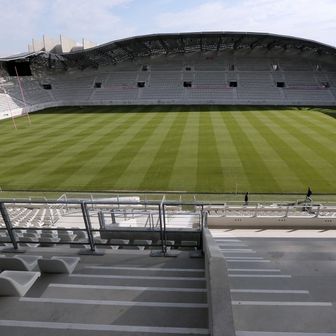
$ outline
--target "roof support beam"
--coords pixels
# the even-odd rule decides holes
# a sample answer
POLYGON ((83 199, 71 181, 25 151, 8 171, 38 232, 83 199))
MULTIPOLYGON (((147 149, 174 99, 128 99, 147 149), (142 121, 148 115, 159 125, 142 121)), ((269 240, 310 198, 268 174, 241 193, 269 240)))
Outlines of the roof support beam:
POLYGON ((168 55, 170 50, 169 49, 169 48, 165 42, 160 38, 158 40, 161 45, 166 52, 167 56, 168 55))
POLYGON ((261 42, 267 40, 265 39, 269 39, 268 35, 267 37, 263 36, 265 37, 262 37, 258 39, 256 39, 256 41, 250 44, 251 49, 253 49, 257 46, 261 44, 261 42))
MULTIPOLYGON (((146 45, 143 41, 140 40, 136 42, 142 47, 140 48, 142 48, 146 50, 149 54, 150 55, 152 55, 152 49, 146 45)), ((152 41, 148 41, 146 42, 150 42, 152 41)))
POLYGON ((266 47, 267 47, 268 50, 271 50, 273 47, 278 46, 283 48, 283 45, 280 45, 278 40, 275 40, 275 41, 268 43, 266 47))
POLYGON ((181 50, 185 53, 186 52, 184 38, 182 35, 180 38, 181 45, 183 50, 181 50))
POLYGON ((125 47, 119 43, 116 43, 117 46, 128 54, 128 55, 132 60, 135 59, 135 56, 133 52, 131 51, 126 47, 125 47))
POLYGON ((217 52, 219 52, 222 42, 222 38, 220 35, 217 42, 217 49, 216 47, 217 52))
POLYGON ((245 37, 245 35, 243 35, 240 37, 234 42, 233 49, 236 50, 242 41, 245 37))

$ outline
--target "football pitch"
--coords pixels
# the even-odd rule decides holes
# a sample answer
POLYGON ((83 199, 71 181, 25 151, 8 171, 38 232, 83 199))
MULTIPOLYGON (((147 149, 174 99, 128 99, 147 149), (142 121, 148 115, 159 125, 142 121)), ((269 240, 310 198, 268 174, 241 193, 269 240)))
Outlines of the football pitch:
POLYGON ((290 192, 304 193, 309 185, 317 193, 336 193, 336 120, 333 116, 336 110, 293 108, 163 106, 132 107, 73 107, 52 109, 30 114, 31 125, 26 117, 16 118, 17 129, 13 128, 12 120, 0 121, 0 188, 10 190, 68 190, 89 191, 112 190, 166 191, 219 192, 285 193, 290 192))

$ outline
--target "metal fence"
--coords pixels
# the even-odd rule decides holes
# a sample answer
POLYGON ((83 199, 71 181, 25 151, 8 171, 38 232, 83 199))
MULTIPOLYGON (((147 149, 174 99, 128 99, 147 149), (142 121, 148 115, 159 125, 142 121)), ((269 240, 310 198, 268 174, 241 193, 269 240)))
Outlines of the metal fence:
MULTIPOLYGON (((164 198, 160 201, 142 201, 138 200, 118 201, 100 200, 102 201, 67 200, 64 196, 55 201, 17 200, 0 200, 0 245, 11 244, 15 252, 24 246, 32 247, 39 246, 51 246, 61 244, 68 244, 72 247, 82 247, 94 252, 98 246, 124 245, 122 241, 115 242, 115 236, 120 237, 126 234, 141 238, 135 243, 124 243, 129 245, 146 245, 146 237, 151 237, 157 242, 151 248, 159 249, 164 255, 170 247, 169 238, 172 232, 167 233, 167 223, 170 227, 170 231, 177 231, 197 234, 201 238, 204 221, 202 206, 191 211, 181 211, 181 203, 166 202, 164 198)), ((203 247, 199 243, 198 248, 203 247)))
POLYGON ((334 222, 336 218, 336 203, 321 204, 314 202, 300 202, 256 203, 242 204, 242 202, 211 202, 174 200, 168 199, 164 196, 159 200, 142 199, 138 196, 118 197, 90 197, 84 200, 72 200, 64 193, 56 200, 13 199, 5 200, 0 200, 0 244, 11 244, 16 252, 23 246, 33 247, 38 246, 51 246, 59 244, 68 244, 72 247, 82 247, 93 252, 100 246, 109 246, 136 245, 148 248, 147 243, 151 239, 151 248, 160 250, 163 255, 172 247, 172 241, 178 238, 174 248, 182 245, 179 235, 184 235, 184 241, 196 241, 198 250, 202 248, 201 239, 203 227, 207 225, 208 218, 270 218, 330 219, 334 222), (134 238, 130 243, 130 235, 134 238))

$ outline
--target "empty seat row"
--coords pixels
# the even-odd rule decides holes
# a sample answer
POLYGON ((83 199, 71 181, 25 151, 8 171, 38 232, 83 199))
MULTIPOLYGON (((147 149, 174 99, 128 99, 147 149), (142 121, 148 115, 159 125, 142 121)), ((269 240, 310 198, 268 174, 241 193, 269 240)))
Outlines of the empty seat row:
POLYGON ((24 296, 33 285, 42 273, 62 273, 71 274, 74 270, 81 258, 76 257, 60 257, 54 256, 49 259, 38 256, 28 256, 16 255, 12 257, 1 255, 0 258, 0 270, 5 270, 0 273, 0 296, 24 296), (31 271, 38 267, 39 271, 31 271))
POLYGON ((42 256, 28 255, 16 255, 9 257, 4 255, 0 255, 0 270, 26 271, 32 271, 37 268, 43 273, 72 273, 75 268, 80 260, 80 257, 64 257, 54 256, 49 259, 45 258, 42 258, 42 256))
MULTIPOLYGON (((111 245, 112 249, 136 249, 140 250, 149 249, 153 250, 157 249, 161 249, 162 242, 160 239, 153 244, 152 240, 144 240, 136 239, 130 242, 130 240, 126 239, 109 239, 108 242, 111 245)), ((198 245, 197 241, 181 241, 180 244, 175 244, 175 240, 165 240, 165 244, 168 249, 177 248, 181 250, 192 250, 197 249, 198 245)))

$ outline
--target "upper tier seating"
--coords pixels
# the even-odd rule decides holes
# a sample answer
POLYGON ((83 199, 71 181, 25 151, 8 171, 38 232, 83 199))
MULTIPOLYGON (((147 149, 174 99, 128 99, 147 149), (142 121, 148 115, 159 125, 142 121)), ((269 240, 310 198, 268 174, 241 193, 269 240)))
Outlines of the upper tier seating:
POLYGON ((185 56, 145 59, 137 61, 121 63, 115 66, 102 66, 95 70, 89 69, 81 71, 72 70, 68 73, 51 75, 49 71, 45 78, 23 77, 20 81, 24 94, 23 98, 17 78, 13 77, 0 79, 5 90, 0 91, 0 118, 10 118, 10 110, 19 111, 26 105, 28 109, 41 109, 48 106, 128 104, 189 103, 240 104, 325 105, 336 105, 336 68, 331 64, 324 63, 318 64, 314 61, 295 57, 278 57, 268 58, 258 57, 228 56, 227 58, 186 55, 185 56), (50 84, 51 88, 47 89, 45 84, 50 84), (279 82, 283 82, 283 87, 279 87, 279 82))

